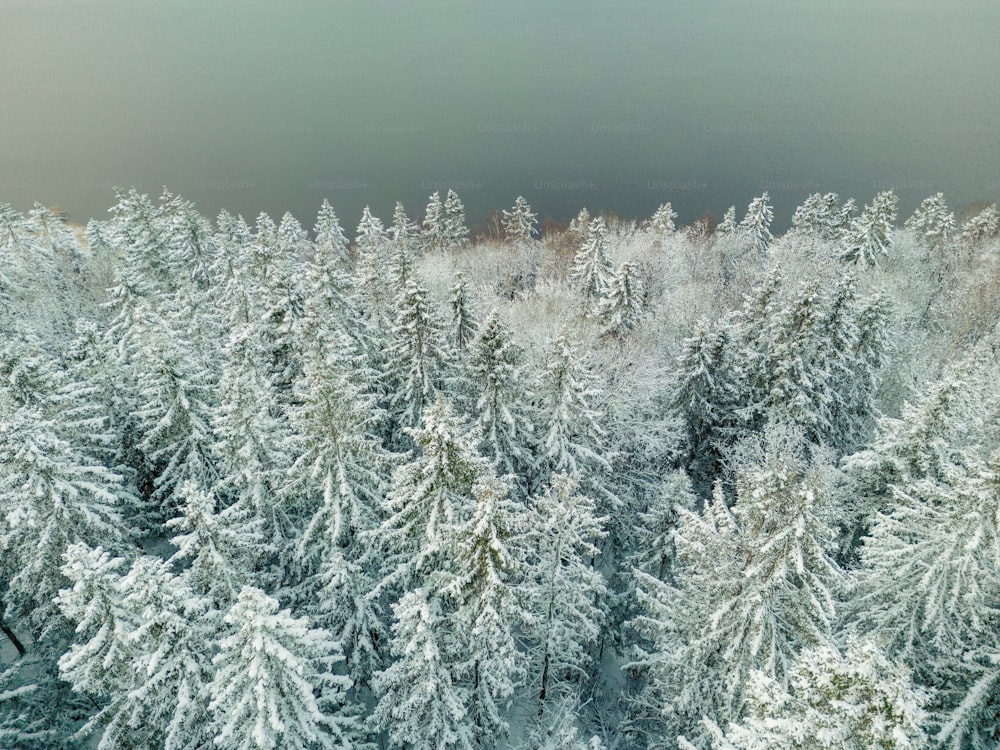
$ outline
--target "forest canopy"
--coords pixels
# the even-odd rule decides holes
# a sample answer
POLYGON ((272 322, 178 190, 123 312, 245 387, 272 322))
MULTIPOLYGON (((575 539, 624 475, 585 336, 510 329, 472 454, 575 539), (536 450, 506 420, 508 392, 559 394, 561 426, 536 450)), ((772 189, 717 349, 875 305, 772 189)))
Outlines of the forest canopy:
POLYGON ((327 201, 309 229, 294 217, 203 216, 182 196, 121 190, 108 218, 77 227, 39 204, 25 214, 0 203, 0 746, 12 748, 530 748, 534 749, 991 748, 1000 741, 1000 216, 993 204, 955 213, 937 193, 901 222, 891 190, 862 205, 832 194, 810 196, 795 212, 790 230, 775 236, 768 193, 721 220, 679 227, 669 202, 641 223, 582 210, 565 231, 539 233, 537 217, 522 196, 500 215, 496 235, 471 238, 460 196, 433 194, 418 221, 399 206, 386 222, 365 209, 352 239, 327 201))

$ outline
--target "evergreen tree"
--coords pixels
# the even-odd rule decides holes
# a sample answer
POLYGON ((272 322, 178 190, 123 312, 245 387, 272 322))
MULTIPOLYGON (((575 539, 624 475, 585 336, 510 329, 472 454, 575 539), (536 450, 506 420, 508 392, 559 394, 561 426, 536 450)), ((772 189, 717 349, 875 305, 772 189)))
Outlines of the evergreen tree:
POLYGON ((373 546, 370 553, 357 544, 346 550, 336 545, 328 545, 316 576, 318 585, 314 599, 316 616, 333 634, 344 650, 348 671, 354 682, 355 690, 371 687, 373 675, 382 668, 387 649, 388 630, 382 608, 382 602, 376 590, 377 582, 373 577, 378 570, 380 561, 372 559, 377 548, 373 546))
POLYGON ((125 750, 137 747, 160 747, 171 750, 196 750, 209 740, 204 691, 210 676, 210 637, 205 620, 206 602, 185 587, 182 581, 168 571, 166 564, 151 557, 141 557, 116 586, 122 594, 121 604, 134 626, 122 634, 133 658, 124 683, 110 682, 113 691, 106 706, 91 719, 81 732, 103 725, 98 750, 125 750))
POLYGON ((831 645, 804 650, 793 662, 786 685, 761 672, 754 673, 747 696, 746 717, 723 733, 714 722, 706 719, 714 750, 811 750, 822 748, 845 750, 866 750, 870 748, 896 748, 900 750, 918 750, 929 746, 921 725, 926 713, 921 709, 928 696, 913 686, 907 670, 890 662, 873 641, 850 640, 844 657, 831 645))
POLYGON ((40 706, 40 684, 26 682, 18 668, 5 666, 0 669, 0 741, 5 747, 16 748, 42 748, 48 746, 57 746, 62 743, 64 737, 38 714, 43 711, 50 718, 61 718, 51 716, 51 702, 40 706))
POLYGON ((653 650, 629 668, 648 670, 648 705, 659 706, 668 736, 683 733, 701 733, 697 723, 704 713, 724 722, 736 719, 754 669, 784 681, 795 655, 801 648, 828 644, 832 637, 835 591, 843 575, 832 560, 834 500, 828 458, 809 456, 799 433, 776 428, 759 441, 740 465, 736 479, 737 500, 730 512, 719 486, 700 514, 678 508, 681 519, 675 537, 679 566, 672 586, 638 571, 640 600, 649 612, 634 624, 652 640, 653 650))
POLYGON ((428 252, 442 251, 447 247, 447 240, 445 215, 439 192, 435 191, 430 197, 425 211, 425 215, 422 225, 422 233, 424 248, 428 252))
POLYGON ((532 452, 532 419, 528 411, 529 394, 525 385, 525 371, 520 350, 513 341, 511 333, 495 308, 483 324, 471 355, 470 376, 478 392, 475 426, 482 436, 482 453, 492 461, 497 473, 501 475, 513 474, 522 488, 527 489, 534 464, 532 452))
POLYGON ((165 246, 169 253, 167 262, 171 275, 178 281, 173 305, 177 311, 180 323, 187 329, 188 337, 200 348, 211 345, 210 335, 219 335, 213 297, 218 284, 215 275, 218 264, 219 247, 209 222, 196 210, 194 204, 164 190, 160 200, 158 222, 162 227, 165 246))
POLYGON ((221 609, 227 608, 247 581, 255 562, 254 552, 262 547, 261 520, 252 518, 246 508, 238 504, 217 513, 215 495, 202 489, 189 479, 179 489, 179 498, 184 502, 182 514, 166 523, 167 529, 179 531, 170 541, 178 550, 170 557, 170 562, 185 564, 181 575, 187 586, 199 595, 206 596, 214 607, 221 609))
POLYGON ((294 383, 300 377, 302 364, 296 345, 303 322, 305 304, 302 286, 302 261, 308 242, 305 232, 297 222, 287 214, 278 227, 265 213, 258 217, 255 233, 248 257, 249 292, 258 302, 256 316, 250 320, 254 328, 268 376, 274 388, 275 395, 282 407, 291 400, 294 383))
POLYGON ((346 273, 349 261, 349 244, 337 215, 325 197, 322 203, 313 229, 314 239, 313 248, 315 265, 325 269, 336 269, 346 273))
POLYGON ((163 515, 169 518, 179 510, 180 502, 175 496, 180 486, 188 480, 205 487, 213 486, 218 478, 211 452, 212 441, 211 418, 214 402, 214 375, 202 362, 199 356, 186 347, 183 332, 163 322, 149 324, 143 348, 135 353, 137 392, 140 396, 138 407, 132 414, 142 437, 137 446, 143 451, 155 487, 154 498, 159 501, 163 515))
POLYGON ((304 272, 305 301, 297 348, 303 360, 303 369, 317 364, 304 361, 323 356, 323 352, 339 346, 343 336, 349 337, 353 349, 360 355, 369 347, 369 330, 358 308, 358 302, 352 278, 348 272, 348 244, 336 216, 325 201, 315 231, 317 235, 312 258, 305 263, 304 272))
POLYGON ((679 521, 679 510, 693 512, 697 504, 697 498, 685 473, 681 470, 666 476, 651 499, 647 510, 640 515, 640 541, 634 557, 634 564, 637 569, 662 581, 668 581, 676 564, 676 553, 674 537, 679 521))
POLYGON ((943 193, 939 193, 924 199, 912 215, 904 224, 905 228, 911 231, 918 240, 929 248, 938 248, 945 242, 950 239, 957 229, 954 214, 948 210, 943 193))
POLYGON ((390 313, 390 304, 392 300, 392 291, 388 284, 388 280, 384 278, 389 240, 382 221, 371 214, 369 207, 366 205, 356 232, 355 247, 355 270, 356 286, 371 319, 376 325, 381 327, 390 313))
POLYGON ((475 338, 478 324, 471 308, 466 280, 463 272, 455 271, 449 304, 451 313, 450 332, 451 344, 460 352, 465 351, 475 338))
POLYGON ((53 597, 65 583, 61 570, 63 555, 68 546, 76 542, 96 543, 100 540, 113 548, 123 542, 123 524, 116 509, 127 497, 120 475, 108 469, 97 459, 83 452, 60 434, 59 415, 47 419, 39 409, 25 405, 15 409, 0 390, 0 501, 5 511, 0 524, 0 550, 4 551, 0 571, 0 587, 7 604, 29 620, 37 635, 58 624, 53 597))
POLYGON ((213 661, 217 672, 208 688, 216 746, 230 750, 263 750, 353 747, 354 722, 350 717, 334 714, 351 684, 349 678, 332 674, 330 670, 342 657, 339 644, 324 630, 312 628, 306 618, 294 618, 288 609, 279 611, 279 603, 256 587, 245 586, 225 618, 228 630, 213 661))
POLYGON ((331 545, 348 546, 359 531, 371 529, 376 523, 389 457, 374 433, 379 416, 374 397, 364 394, 356 383, 353 370, 334 352, 328 352, 323 358, 308 365, 299 395, 299 404, 290 414, 293 432, 288 441, 289 452, 298 457, 289 470, 288 483, 282 490, 283 495, 305 507, 313 514, 298 542, 295 566, 302 573, 314 572, 318 562, 326 557, 331 545))
POLYGON ((945 277, 954 270, 956 260, 952 249, 946 246, 957 231, 955 216, 948 208, 942 193, 924 199, 911 217, 903 225, 912 233, 919 244, 925 248, 927 253, 926 262, 930 269, 931 278, 940 284, 945 277))
POLYGON ((897 216, 898 198, 892 190, 877 193, 871 204, 866 205, 860 216, 852 220, 844 235, 845 250, 843 256, 844 260, 857 263, 864 262, 871 266, 875 265, 879 257, 888 255, 891 238, 892 226, 897 216))
POLYGON ((468 241, 468 229, 465 222, 465 209, 459 197, 453 190, 449 189, 443 205, 443 237, 445 250, 453 250, 464 246, 468 241))
POLYGON ((1000 653, 996 624, 1000 611, 1000 494, 999 463, 995 457, 989 467, 977 466, 970 456, 967 467, 949 467, 943 477, 913 479, 891 487, 897 505, 889 512, 876 514, 871 534, 861 551, 863 569, 850 608, 863 631, 872 633, 943 692, 940 697, 946 713, 956 711, 949 719, 946 732, 952 746, 986 747, 996 741, 994 714, 1000 709, 1000 691, 996 682, 995 654, 1000 653))
POLYGON ((608 252, 607 227, 602 217, 597 217, 591 221, 587 228, 586 238, 582 240, 580 248, 574 259, 570 278, 581 291, 588 305, 595 303, 605 292, 611 284, 614 268, 608 252))
POLYGON ((724 322, 713 326, 703 323, 697 326, 692 336, 683 341, 674 372, 669 407, 671 412, 681 423, 683 434, 684 465, 694 481, 710 486, 720 470, 723 450, 729 437, 725 429, 734 418, 732 410, 738 396, 736 380, 738 375, 731 364, 729 355, 731 328, 724 322))
POLYGON ((389 397, 389 404, 399 423, 404 427, 412 427, 419 423, 425 406, 442 384, 445 358, 440 327, 430 306, 427 290, 412 279, 401 292, 396 302, 397 316, 390 334, 388 373, 392 391, 389 397))
POLYGON ((605 441, 606 431, 601 424, 601 416, 596 406, 602 395, 574 345, 566 334, 561 334, 552 343, 541 379, 540 393, 542 405, 541 428, 544 432, 543 454, 550 472, 577 475, 597 480, 601 473, 610 469, 606 454, 605 441))
POLYGON ((643 316, 643 285, 638 266, 634 262, 626 261, 619 266, 613 275, 598 304, 597 315, 603 323, 605 335, 620 340, 638 326, 643 316))
POLYGON ((292 525, 287 506, 277 491, 284 483, 289 460, 284 448, 287 442, 287 424, 278 416, 281 411, 273 385, 262 368, 261 348, 252 326, 246 326, 232 332, 224 350, 223 372, 219 388, 219 403, 211 420, 215 439, 213 448, 220 474, 219 495, 226 506, 239 504, 240 512, 263 523, 263 543, 256 553, 261 561, 270 553, 281 552, 292 535, 292 525))
POLYGON ((532 616, 530 686, 537 692, 541 714, 552 687, 566 680, 580 681, 589 677, 592 657, 587 648, 598 643, 603 619, 603 598, 607 592, 605 581, 592 563, 599 551, 597 545, 605 533, 603 527, 608 518, 596 516, 594 501, 578 493, 576 480, 564 474, 553 476, 550 488, 534 500, 535 521, 529 540, 531 547, 526 585, 532 616))
POLYGON ((392 483, 383 505, 384 520, 372 539, 382 552, 383 569, 388 572, 384 584, 409 583, 436 567, 444 551, 450 548, 459 525, 468 519, 472 508, 471 490, 476 481, 489 473, 489 462, 475 450, 480 438, 474 429, 470 431, 460 418, 452 415, 450 404, 440 399, 424 412, 420 429, 407 429, 419 452, 411 461, 393 471, 392 483))
POLYGON ((410 221, 406 214, 402 203, 397 202, 395 206, 392 225, 389 229, 390 245, 390 263, 392 280, 398 290, 404 288, 413 273, 412 265, 416 254, 419 248, 419 228, 410 221))
POLYGON ((730 206, 726 211, 721 222, 719 224, 716 229, 717 234, 724 237, 731 236, 737 231, 736 211, 735 206, 730 206))
POLYGON ((530 206, 522 196, 518 196, 512 209, 503 211, 501 223, 505 238, 515 243, 524 243, 530 241, 537 232, 537 217, 531 210, 530 206))
POLYGON ((373 726, 386 730, 393 745, 418 750, 449 750, 456 747, 470 750, 475 746, 473 734, 466 712, 466 691, 455 685, 445 653, 448 647, 449 634, 445 627, 438 598, 421 587, 406 594, 393 608, 396 621, 393 627, 392 651, 398 660, 375 678, 375 690, 381 697, 371 716, 373 726))
MULTIPOLYGON (((62 572, 71 586, 60 591, 56 600, 64 616, 76 626, 74 640, 59 659, 58 665, 61 678, 72 685, 73 690, 109 701, 126 693, 134 680, 132 664, 139 651, 130 641, 130 635, 138 625, 133 614, 124 606, 121 570, 125 561, 119 557, 113 557, 101 547, 93 549, 78 541, 66 548, 62 572)), ((103 720, 103 710, 80 730, 80 736, 84 736, 103 720)))
POLYGON ((474 485, 475 510, 467 523, 456 536, 454 548, 450 553, 452 572, 444 576, 444 591, 456 604, 450 617, 459 641, 456 668, 457 682, 469 691, 467 712, 478 747, 494 747, 497 737, 507 734, 509 726, 504 714, 524 673, 524 655, 516 648, 515 627, 530 620, 516 588, 525 573, 524 555, 517 545, 527 531, 529 519, 524 506, 509 499, 510 484, 486 475, 474 485))
POLYGON ((668 202, 660 205, 654 213, 650 221, 650 228, 657 239, 661 241, 666 238, 674 234, 676 230, 675 220, 678 214, 673 210, 671 203, 668 202))
POLYGON ((746 213, 736 230, 748 245, 752 253, 762 256, 767 250, 773 238, 770 230, 770 226, 773 219, 773 210, 769 202, 769 194, 765 191, 762 195, 753 199, 748 206, 746 213))
POLYGON ((570 221, 567 231, 576 241, 577 248, 580 248, 586 241, 589 235, 589 228, 591 220, 591 216, 587 208, 583 207, 576 217, 570 221))
POLYGON ((1000 212, 997 211, 996 204, 991 204, 962 224, 961 237, 967 243, 978 243, 995 237, 1000 229, 1000 212))
POLYGON ((836 193, 818 194, 811 194, 796 210, 792 219, 792 229, 815 238, 830 241, 840 240, 850 221, 855 209, 855 204, 852 198, 840 206, 840 197, 836 193))

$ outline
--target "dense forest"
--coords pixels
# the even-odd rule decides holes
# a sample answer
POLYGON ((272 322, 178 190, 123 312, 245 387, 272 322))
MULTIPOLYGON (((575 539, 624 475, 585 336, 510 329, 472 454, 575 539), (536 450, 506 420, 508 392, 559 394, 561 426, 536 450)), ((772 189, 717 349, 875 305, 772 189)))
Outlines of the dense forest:
POLYGON ((239 749, 353 748, 589 750, 996 747, 1000 740, 1000 216, 992 204, 955 213, 938 193, 902 222, 891 190, 861 206, 832 194, 809 196, 783 236, 772 236, 772 206, 766 192, 738 214, 679 228, 669 203, 643 223, 581 211, 568 228, 539 234, 536 216, 521 197, 480 237, 470 238, 459 196, 434 194, 418 223, 398 205, 388 225, 365 209, 352 241, 325 201, 311 230, 290 215, 207 219, 178 194, 119 191, 109 218, 76 228, 40 204, 26 214, 0 204, 0 748, 239 749))

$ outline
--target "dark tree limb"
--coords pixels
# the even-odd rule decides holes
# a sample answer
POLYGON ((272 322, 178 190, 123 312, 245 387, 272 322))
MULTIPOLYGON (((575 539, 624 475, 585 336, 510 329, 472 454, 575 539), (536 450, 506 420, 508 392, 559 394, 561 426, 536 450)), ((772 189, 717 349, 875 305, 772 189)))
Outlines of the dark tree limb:
MULTIPOLYGON (((0 614, 0 630, 8 639, 18 652, 19 657, 23 657, 26 652, 24 646, 13 631, 2 618, 0 614)), ((3 608, 0 602, 0 613, 2 613, 3 608)))

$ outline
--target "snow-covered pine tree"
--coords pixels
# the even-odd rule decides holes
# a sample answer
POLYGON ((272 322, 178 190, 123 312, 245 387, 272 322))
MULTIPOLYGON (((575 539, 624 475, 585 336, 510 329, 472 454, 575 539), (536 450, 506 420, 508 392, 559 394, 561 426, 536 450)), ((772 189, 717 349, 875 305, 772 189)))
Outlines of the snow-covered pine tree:
MULTIPOLYGON (((123 524, 116 509, 128 499, 121 476, 105 467, 99 459, 81 450, 62 434, 64 430, 58 410, 50 417, 40 408, 24 405, 17 408, 0 388, 0 504, 5 509, 0 524, 0 588, 4 593, 5 604, 27 620, 37 637, 58 624, 58 610, 52 600, 66 581, 61 571, 65 549, 74 542, 103 543, 112 549, 123 543, 123 524)), ((84 434, 77 434, 77 441, 84 446, 93 441, 84 434)))
POLYGON ((116 204, 109 211, 113 218, 106 223, 104 237, 109 244, 124 253, 122 268, 123 281, 143 295, 154 298, 170 294, 175 290, 178 279, 172 277, 170 265, 171 254, 163 224, 159 219, 157 210, 148 195, 140 193, 133 188, 126 192, 121 190, 116 191, 116 204))
POLYGON ((475 746, 473 731, 466 712, 467 690, 455 685, 446 653, 454 636, 449 632, 442 614, 438 597, 421 586, 405 595, 393 608, 396 622, 393 626, 392 651, 398 660, 376 676, 374 687, 380 699, 369 719, 374 727, 387 731, 392 745, 413 750, 472 750, 475 746))
POLYGON ((449 306, 451 314, 450 323, 450 342, 457 351, 464 352, 475 338, 478 326, 470 301, 468 287, 464 274, 460 271, 455 271, 453 278, 453 282, 450 293, 449 306))
POLYGON ((854 200, 850 199, 840 206, 840 198, 836 193, 816 194, 811 195, 795 210, 792 220, 792 230, 819 239, 833 242, 840 240, 855 210, 854 200))
POLYGON ((769 202, 770 198, 766 190, 762 195, 755 198, 749 204, 745 215, 737 227, 736 231, 747 245, 749 250, 756 255, 763 255, 767 250, 773 239, 770 228, 773 217, 773 210, 769 202))
POLYGON ((668 202, 660 205, 651 217, 649 227, 656 239, 661 242, 668 237, 674 234, 676 230, 675 221, 678 215, 673 209, 672 204, 668 202))
POLYGON ((314 237, 313 248, 315 265, 325 269, 336 269, 345 273, 349 267, 349 243, 334 209, 324 197, 313 230, 314 237))
POLYGON ((904 227, 911 232, 918 243, 925 249, 927 254, 925 262, 929 269, 931 278, 939 285, 946 276, 953 272, 956 265, 955 249, 949 244, 957 229, 955 216, 948 208, 942 192, 923 200, 911 217, 906 220, 904 227))
POLYGON ((600 551, 597 545, 605 534, 606 517, 597 517, 593 500, 579 493, 577 481, 565 474, 556 474, 546 492, 535 498, 533 528, 526 539, 530 549, 525 587, 531 614, 529 683, 539 702, 539 713, 543 712, 547 699, 567 681, 579 683, 590 676, 596 655, 587 651, 598 642, 604 617, 603 599, 608 590, 603 577, 592 563, 600 551))
POLYGON ((224 347, 223 371, 219 387, 219 402, 214 411, 212 424, 215 440, 213 451, 221 477, 216 492, 224 507, 239 504, 248 514, 248 518, 262 521, 264 538, 261 547, 253 552, 262 559, 275 552, 283 552, 293 533, 287 505, 276 491, 284 484, 290 458, 286 451, 288 426, 280 416, 281 411, 273 384, 263 369, 263 355, 256 326, 250 325, 235 329, 224 347))
POLYGON ((860 215, 851 221, 844 235, 844 252, 842 257, 845 261, 857 263, 864 262, 870 266, 875 265, 880 257, 888 255, 893 225, 897 217, 898 198, 892 190, 877 193, 870 204, 866 205, 860 215))
POLYGON ((731 409, 735 405, 738 394, 736 380, 738 373, 733 370, 728 351, 733 328, 725 320, 714 324, 700 322, 691 336, 683 341, 673 374, 669 407, 671 414, 680 421, 683 436, 684 466, 694 482, 710 488, 721 469, 722 452, 730 437, 726 428, 734 419, 731 409))
POLYGON ((976 244, 995 237, 1000 229, 1000 214, 995 203, 987 206, 964 222, 961 228, 961 237, 963 241, 972 244, 976 244))
POLYGON ((131 688, 135 679, 132 664, 139 650, 130 643, 130 634, 138 625, 133 613, 124 606, 121 570, 125 562, 123 558, 113 557, 101 547, 91 548, 80 542, 67 546, 62 571, 70 586, 61 590, 55 600, 64 615, 75 627, 73 641, 59 659, 59 674, 75 691, 109 701, 109 708, 100 710, 79 731, 79 738, 85 736, 102 723, 111 705, 131 688))
POLYGON ((304 300, 303 319, 298 334, 299 340, 297 347, 303 360, 303 370, 310 366, 305 360, 322 358, 328 349, 340 346, 341 337, 345 335, 350 338, 354 350, 360 354, 371 348, 370 331, 358 308, 358 301, 349 271, 349 259, 348 242, 333 210, 325 200, 315 229, 316 236, 312 258, 306 261, 304 268, 304 300))
POLYGON ((537 232, 537 217, 531 210, 530 206, 523 196, 518 196, 511 211, 503 210, 501 222, 505 238, 510 242, 523 244, 531 240, 537 232))
POLYGON ((441 200, 440 193, 436 191, 429 198, 421 228, 423 245, 426 252, 443 251, 446 246, 446 226, 444 210, 441 200))
POLYGON ((797 656, 790 669, 786 684, 762 672, 755 672, 750 681, 744 719, 730 724, 724 734, 714 721, 705 719, 713 750, 813 750, 821 748, 844 750, 867 750, 871 748, 893 748, 897 750, 920 750, 930 745, 922 727, 926 715, 923 708, 928 696, 911 682, 909 671, 886 658, 873 640, 849 639, 844 656, 831 644, 808 649, 797 656))
POLYGON ((385 278, 389 238, 382 221, 371 214, 370 208, 366 205, 356 231, 355 244, 355 284, 368 316, 376 327, 383 327, 391 312, 391 306, 394 292, 390 280, 385 278))
POLYGON ((489 461, 476 451, 480 436, 459 417, 453 415, 449 403, 441 398, 424 411, 420 428, 407 428, 418 451, 411 461, 400 466, 393 472, 391 487, 383 502, 384 521, 371 535, 370 543, 378 548, 385 576, 381 586, 408 585, 415 580, 421 580, 429 570, 436 568, 444 551, 450 548, 459 527, 470 517, 473 507, 472 488, 480 478, 490 473, 489 461))
POLYGON ((668 581, 676 563, 676 551, 673 537, 679 521, 678 509, 693 511, 697 505, 697 498, 692 489, 690 481, 682 469, 665 476, 657 491, 650 500, 648 508, 640 515, 640 540, 633 559, 636 568, 662 581, 668 581))
POLYGON ((904 227, 912 232, 917 240, 930 249, 938 248, 945 242, 950 239, 957 229, 955 216, 948 208, 943 193, 939 193, 924 199, 915 211, 904 223, 904 227))
POLYGON ((277 243, 281 249, 282 255, 294 263, 302 260, 312 252, 312 245, 307 232, 298 220, 289 212, 284 212, 277 228, 275 238, 277 243))
POLYGON ((211 419, 214 402, 215 377, 190 344, 182 329, 162 320, 145 326, 146 333, 132 360, 135 366, 135 381, 139 402, 132 415, 141 436, 138 446, 145 456, 155 490, 152 497, 159 505, 162 518, 170 518, 176 514, 184 501, 176 496, 179 488, 185 481, 192 481, 203 487, 213 487, 218 478, 211 451, 212 442, 211 419))
POLYGON ((395 289, 403 289, 413 273, 413 261, 419 250, 419 229, 407 216, 402 203, 397 202, 394 209, 393 222, 388 231, 390 240, 389 253, 389 269, 395 289))
POLYGON ((258 301, 259 314, 250 323, 255 323, 265 365, 279 402, 283 406, 291 400, 295 381, 300 377, 302 364, 296 346, 303 321, 305 304, 302 283, 302 261, 308 245, 306 233, 294 218, 286 214, 277 228, 268 215, 262 214, 258 217, 253 241, 247 258, 251 293, 258 301))
POLYGON ((896 506, 889 512, 876 514, 872 531, 861 550, 862 570, 850 604, 853 620, 920 672, 923 679, 942 690, 938 697, 947 717, 947 733, 950 747, 987 747, 997 741, 995 722, 991 718, 1000 707, 1000 687, 995 660, 1000 648, 996 625, 1000 609, 1000 455, 995 453, 988 466, 978 465, 974 456, 967 455, 963 466, 947 466, 942 477, 915 478, 891 486, 896 506))
POLYGON ((210 224, 197 210, 193 203, 165 190, 160 199, 159 222, 163 227, 165 245, 169 250, 168 266, 178 285, 174 302, 180 323, 185 327, 187 335, 198 349, 212 345, 211 337, 218 334, 217 317, 213 298, 219 286, 215 274, 218 267, 219 246, 210 224))
POLYGON ((482 453, 491 460, 498 475, 513 475, 522 492, 526 492, 530 484, 534 466, 533 416, 529 410, 531 394, 526 383, 527 375, 520 349, 513 341, 511 332, 495 308, 483 323, 470 355, 469 376, 478 394, 475 406, 475 425, 482 437, 482 453))
POLYGON ((225 617, 226 634, 219 642, 219 653, 214 657, 215 675, 208 687, 214 745, 225 750, 309 750, 354 747, 355 720, 340 710, 352 683, 348 677, 331 673, 334 666, 343 659, 339 644, 324 630, 312 627, 306 618, 294 618, 289 609, 279 610, 279 603, 257 588, 246 585, 225 617))
POLYGON ((387 369, 387 378, 390 386, 389 405, 398 424, 406 428, 419 424, 423 410, 443 384, 446 359, 441 328, 429 299, 427 290, 412 278, 396 300, 396 318, 390 333, 387 369))
POLYGON ((588 209, 584 206, 580 211, 576 217, 570 221, 567 232, 577 239, 577 245, 580 246, 587 240, 589 233, 589 228, 591 220, 591 216, 588 209))
POLYGON ((878 413, 876 397, 892 347, 891 334, 894 321, 894 310, 887 296, 880 293, 867 298, 860 298, 851 274, 845 274, 831 291, 817 337, 821 351, 821 358, 826 357, 832 372, 830 386, 839 396, 833 400, 830 432, 823 440, 842 453, 856 449, 870 440, 878 413))
POLYGON ((596 315, 602 322, 605 335, 620 341, 639 325, 644 314, 643 305, 644 300, 643 281, 638 265, 631 261, 626 261, 618 266, 598 303, 596 315))
POLYGON ((102 727, 98 750, 129 750, 136 747, 161 747, 165 750, 197 750, 210 741, 204 692, 211 675, 211 632, 205 619, 207 603, 184 585, 183 581, 169 572, 167 563, 148 556, 137 559, 116 587, 122 594, 121 605, 132 626, 124 635, 124 645, 133 657, 123 685, 115 682, 107 705, 83 728, 88 731, 102 727))
POLYGON ((735 205, 728 208, 724 214, 722 221, 717 226, 715 231, 717 235, 724 237, 732 236, 736 232, 737 226, 735 205))
POLYGON ((455 537, 455 543, 449 554, 451 571, 442 576, 443 591, 454 604, 454 610, 448 616, 457 635, 455 681, 468 690, 467 712, 478 747, 494 747, 497 738, 507 733, 509 724, 505 716, 516 688, 525 671, 525 656, 517 647, 514 630, 531 622, 517 589, 525 573, 525 556, 519 545, 530 525, 530 517, 524 505, 509 500, 510 483, 485 475, 472 488, 476 507, 470 519, 455 537))
POLYGON ((220 512, 216 511, 216 498, 212 492, 204 490, 189 479, 178 488, 178 499, 182 504, 182 514, 166 522, 166 528, 177 532, 170 540, 177 550, 168 561, 182 566, 181 576, 188 587, 200 596, 206 596, 213 607, 223 611, 228 608, 251 576, 257 560, 254 553, 262 547, 262 521, 252 517, 245 506, 237 504, 220 512))
POLYGON ((995 444, 994 433, 985 426, 993 421, 982 417, 1000 413, 1000 398, 995 387, 996 364, 989 346, 944 367, 942 377, 926 385, 911 404, 904 401, 899 418, 883 416, 879 420, 875 437, 866 448, 844 459, 843 468, 851 481, 852 511, 859 529, 867 527, 876 511, 888 512, 898 504, 893 486, 902 487, 923 478, 940 482, 982 466, 988 458, 990 446, 995 444))
POLYGON ((255 241, 252 230, 242 216, 234 217, 223 211, 217 219, 217 241, 220 245, 215 272, 220 287, 216 293, 217 304, 223 312, 225 329, 230 331, 234 328, 258 321, 263 315, 257 278, 260 274, 252 273, 255 267, 253 246, 255 241))
POLYGON ((383 612, 383 600, 375 592, 378 581, 373 578, 382 562, 376 558, 376 547, 364 548, 357 544, 346 550, 336 545, 328 545, 316 576, 313 610, 315 620, 325 626, 342 645, 349 673, 353 680, 355 691, 370 689, 373 675, 382 668, 387 654, 388 633, 387 618, 383 612))
POLYGON ((328 554, 330 545, 347 547, 359 531, 372 529, 377 523, 378 511, 391 457, 383 448, 375 433, 380 414, 373 396, 367 395, 358 387, 356 375, 347 356, 336 351, 329 351, 308 362, 298 394, 298 404, 291 412, 292 433, 287 444, 288 452, 297 457, 288 474, 287 483, 280 492, 312 515, 298 543, 292 572, 294 576, 310 575, 328 554))
POLYGON ((831 558, 835 501, 829 457, 805 445, 799 432, 778 426, 742 449, 746 456, 738 463, 735 506, 728 510, 720 485, 700 514, 678 508, 680 520, 675 536, 678 564, 672 586, 637 570, 639 599, 648 612, 633 624, 651 640, 653 650, 628 667, 632 670, 647 671, 646 704, 655 708, 666 735, 704 735, 698 721, 706 714, 724 723, 736 719, 753 670, 760 670, 780 681, 784 679, 796 654, 801 648, 831 643, 835 596, 843 575, 831 558))
POLYGON ((596 217, 587 226, 586 235, 574 259, 570 278, 581 292, 588 307, 596 303, 610 285, 614 272, 614 267, 609 255, 606 223, 602 217, 596 217))
POLYGON ((17 748, 45 748, 50 741, 53 747, 60 744, 65 736, 51 727, 51 719, 59 720, 65 718, 57 714, 53 717, 52 704, 42 692, 38 683, 28 683, 29 678, 24 676, 23 665, 10 666, 4 665, 0 670, 0 742, 4 747, 17 748))
POLYGON ((781 272, 769 271, 762 284, 745 297, 742 309, 727 322, 729 342, 724 363, 728 365, 728 382, 733 400, 728 410, 730 440, 761 429, 768 422, 795 423, 805 430, 809 441, 831 445, 841 452, 855 447, 870 427, 874 417, 872 402, 888 347, 889 312, 883 298, 859 299, 851 273, 833 281, 809 280, 795 288, 786 288, 781 272))
POLYGON ((586 482, 602 482, 603 474, 611 469, 607 458, 606 431, 601 422, 601 414, 597 406, 602 394, 581 355, 567 333, 562 333, 551 343, 541 379, 539 392, 542 412, 539 423, 540 429, 544 434, 543 454, 548 470, 542 472, 538 484, 546 483, 549 473, 563 473, 583 477, 586 482))
POLYGON ((443 205, 443 238, 445 250, 453 250, 464 246, 468 241, 469 230, 466 225, 465 210, 460 198, 453 190, 449 189, 443 205))
POLYGON ((763 420, 800 425, 809 441, 820 442, 832 432, 832 417, 839 394, 831 386, 835 367, 843 364, 826 356, 829 342, 821 335, 826 301, 817 281, 807 282, 790 301, 768 319, 764 333, 767 340, 758 362, 762 369, 759 379, 766 382, 763 400, 757 407, 763 420))

